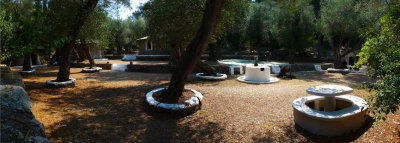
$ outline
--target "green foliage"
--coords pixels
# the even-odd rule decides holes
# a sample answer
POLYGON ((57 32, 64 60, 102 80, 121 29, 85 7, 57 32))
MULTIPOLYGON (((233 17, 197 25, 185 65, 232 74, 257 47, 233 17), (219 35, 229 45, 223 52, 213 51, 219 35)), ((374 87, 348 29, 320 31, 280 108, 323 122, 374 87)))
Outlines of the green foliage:
POLYGON ((270 37, 271 30, 273 25, 272 4, 262 3, 252 3, 249 15, 250 17, 248 21, 247 31, 247 35, 246 35, 248 40, 252 46, 266 46, 268 43, 271 36, 270 37))
POLYGON ((71 42, 72 38, 70 37, 65 37, 61 38, 57 40, 52 40, 54 41, 50 44, 53 46, 47 47, 52 49, 50 50, 54 50, 60 48, 61 48, 65 45, 64 44, 71 42))
POLYGON ((321 15, 322 32, 327 38, 333 48, 345 45, 344 42, 346 39, 351 40, 355 39, 359 39, 360 32, 359 27, 359 20, 357 14, 354 10, 355 5, 355 1, 351 0, 330 0, 322 2, 321 15))
POLYGON ((281 46, 287 49, 291 49, 297 51, 302 51, 306 48, 312 45, 315 41, 314 37, 315 25, 315 17, 313 7, 309 4, 309 0, 298 0, 296 1, 278 1, 280 7, 274 16, 275 24, 274 22, 273 33, 274 36, 279 42, 281 46))
MULTIPOLYGON (((151 0, 141 8, 143 14, 146 19, 147 23, 147 30, 151 38, 157 42, 166 44, 169 46, 173 44, 177 44, 181 47, 185 47, 193 38, 199 27, 201 22, 205 5, 205 0, 178 0, 180 1, 172 0, 151 0)), ((228 29, 232 27, 235 20, 243 16, 243 13, 247 10, 248 4, 248 0, 228 0, 225 4, 218 18, 218 24, 214 36, 214 38, 218 37, 224 33, 228 29)))
MULTIPOLYGON (((1 35, 1 61, 8 60, 14 57, 18 57, 31 52, 33 48, 40 46, 51 50, 62 47, 61 43, 64 44, 71 41, 71 36, 70 34, 72 25, 76 20, 77 15, 80 9, 86 1, 66 0, 1 0, 1 11, 0 15, 1 35)), ((89 20, 84 23, 83 28, 79 34, 80 37, 98 41, 104 45, 108 44, 109 31, 107 23, 108 21, 107 14, 105 10, 106 8, 111 7, 111 9, 117 5, 122 5, 129 6, 129 0, 102 0, 97 6, 94 12, 89 16, 89 20)))
POLYGON ((108 45, 109 43, 107 37, 110 33, 110 31, 107 26, 106 19, 107 21, 107 14, 105 10, 99 7, 96 7, 94 11, 89 15, 88 19, 87 19, 82 27, 82 29, 79 34, 78 38, 81 39, 90 40, 88 41, 96 42, 101 45, 108 45))
POLYGON ((198 28, 202 15, 201 11, 204 4, 204 0, 197 0, 193 1, 189 0, 178 1, 174 0, 163 0, 159 1, 155 0, 151 0, 142 7, 141 9, 146 19, 147 23, 147 30, 151 38, 156 41, 160 43, 172 44, 181 43, 187 44, 194 36, 195 33, 198 28))
POLYGON ((376 69, 375 73, 369 75, 373 77, 379 79, 376 83, 369 83, 368 87, 373 90, 368 99, 372 113, 376 115, 375 118, 379 120, 381 119, 385 120, 385 116, 390 113, 394 113, 399 110, 400 98, 400 1, 396 5, 392 5, 388 13, 380 19, 379 28, 375 30, 372 30, 366 34, 366 41, 359 55, 360 59, 357 64, 358 66, 367 65, 376 69))
POLYGON ((118 19, 113 19, 109 18, 107 22, 107 28, 110 32, 107 38, 109 42, 107 52, 111 53, 111 52, 115 51, 115 47, 135 48, 139 48, 139 43, 135 40, 143 37, 146 36, 146 23, 144 19, 144 18, 139 15, 138 15, 134 17, 128 17, 130 18, 124 20, 118 19))
POLYGON ((26 54, 30 54, 32 50, 40 46, 43 40, 43 34, 42 30, 43 28, 42 24, 43 18, 43 13, 39 6, 35 8, 33 4, 37 5, 39 4, 29 0, 25 0, 23 1, 4 1, 0 4, 9 8, 7 9, 3 9, 0 16, 2 20, 1 24, 2 28, 1 35, 2 33, 2 44, 1 57, 1 61, 9 60, 14 57, 22 56, 26 54), (4 41, 3 38, 3 33, 4 35, 4 41))
POLYGON ((0 61, 4 61, 10 59, 14 54, 11 52, 9 47, 12 41, 16 35, 15 36, 15 31, 16 31, 18 27, 18 23, 14 21, 14 17, 9 13, 6 12, 5 9, 1 9, 0 14, 0 25, 1 47, 3 48, 0 48, 1 54, 1 59, 0 61))
POLYGON ((360 46, 362 41, 361 33, 367 29, 375 26, 379 18, 379 17, 383 16, 385 10, 384 1, 368 0, 361 0, 357 1, 351 0, 327 0, 322 2, 321 7, 321 19, 320 24, 322 32, 328 40, 332 48, 342 47, 348 49, 360 46))

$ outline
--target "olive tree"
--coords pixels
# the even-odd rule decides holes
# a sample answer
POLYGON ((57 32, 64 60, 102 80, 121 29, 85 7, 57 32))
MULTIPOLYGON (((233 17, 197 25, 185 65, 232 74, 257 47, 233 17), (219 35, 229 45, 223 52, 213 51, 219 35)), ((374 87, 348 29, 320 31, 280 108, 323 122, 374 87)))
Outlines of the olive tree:
MULTIPOLYGON (((147 30, 151 38, 162 45, 166 45, 171 48, 178 64, 182 61, 182 54, 186 51, 186 47, 195 36, 202 20, 203 11, 205 10, 205 0, 182 0, 178 1, 174 0, 165 0, 161 1, 155 0, 151 0, 143 6, 141 8, 143 14, 147 22, 147 30)), ((213 38, 216 38, 228 28, 233 25, 235 19, 240 17, 239 13, 247 9, 248 1, 244 0, 228 0, 224 6, 218 20, 220 21, 217 26, 215 34, 213 34, 213 38)), ((201 61, 195 64, 207 75, 216 75, 216 73, 212 67, 201 61)))
POLYGON ((360 49, 364 39, 360 36, 363 31, 377 23, 379 17, 383 16, 385 7, 383 1, 367 0, 353 1, 355 0, 326 0, 321 3, 321 28, 322 32, 328 40, 330 47, 334 49, 335 55, 335 60, 334 65, 336 69, 342 67, 341 59, 349 53, 360 49))
POLYGON ((294 65, 294 59, 296 51, 301 51, 305 48, 310 47, 314 42, 315 18, 314 12, 309 0, 293 0, 285 1, 281 0, 283 1, 278 1, 279 5, 279 8, 274 17, 275 22, 273 28, 273 35, 278 41, 282 47, 286 48, 289 52, 289 63, 294 65))
POLYGON ((267 51, 267 47, 272 45, 271 44, 272 38, 273 16, 276 7, 274 6, 276 5, 274 1, 273 1, 267 0, 269 1, 257 2, 251 4, 251 8, 248 14, 249 15, 247 28, 246 31, 246 38, 248 42, 249 40, 250 45, 255 48, 258 52, 259 58, 259 60, 266 60, 265 52, 267 51))
POLYGON ((78 39, 79 34, 85 22, 89 17, 96 7, 106 8, 113 4, 120 4, 129 5, 128 0, 118 0, 112 1, 108 0, 104 0, 99 3, 99 0, 84 0, 80 1, 70 0, 52 0, 48 2, 48 18, 46 21, 53 30, 49 30, 48 34, 56 39, 66 39, 61 48, 57 51, 61 57, 59 61, 59 70, 56 81, 60 82, 69 80, 70 70, 70 63, 71 57, 73 50, 73 45, 78 39))
POLYGON ((381 17, 377 28, 368 30, 366 34, 366 41, 359 54, 360 59, 357 64, 357 66, 367 65, 376 69, 376 72, 369 75, 380 80, 373 83, 368 84, 368 87, 372 90, 371 95, 367 98, 370 105, 372 113, 376 115, 374 118, 379 120, 381 119, 385 120, 387 114, 399 111, 400 99, 400 32, 400 1, 395 4, 391 4, 390 9, 385 16, 381 17))
POLYGON ((43 24, 42 26, 43 18, 43 10, 39 0, 33 1, 34 0, 11 1, 4 0, 6 1, 1 1, 1 6, 5 8, 1 12, 1 29, 2 38, 1 43, 2 49, 2 60, 9 60, 14 57, 24 56, 23 71, 28 71, 32 70, 31 53, 33 49, 35 49, 42 44, 43 38, 42 34, 43 24), (4 33, 4 40, 3 38, 4 33))
POLYGON ((102 9, 98 7, 89 15, 89 16, 78 35, 80 42, 82 50, 79 51, 84 51, 85 58, 81 58, 82 60, 86 58, 89 60, 90 66, 89 68, 94 68, 95 64, 94 60, 90 52, 89 48, 87 44, 88 41, 93 42, 100 45, 108 45, 108 41, 107 36, 108 36, 110 31, 109 30, 106 24, 107 17, 107 13, 102 9))
MULTIPOLYGON (((222 10, 226 0, 208 0, 204 2, 205 6, 201 15, 200 16, 202 20, 201 21, 197 27, 198 27, 191 41, 187 46, 185 52, 182 56, 182 60, 177 64, 176 69, 173 73, 168 87, 163 93, 165 100, 177 101, 182 95, 184 88, 185 83, 189 75, 192 71, 200 59, 202 53, 205 49, 216 29, 219 20, 221 16, 220 14, 222 10)), ((186 1, 186 5, 194 4, 189 1, 186 1)), ((149 2, 154 2, 153 0, 149 2)))

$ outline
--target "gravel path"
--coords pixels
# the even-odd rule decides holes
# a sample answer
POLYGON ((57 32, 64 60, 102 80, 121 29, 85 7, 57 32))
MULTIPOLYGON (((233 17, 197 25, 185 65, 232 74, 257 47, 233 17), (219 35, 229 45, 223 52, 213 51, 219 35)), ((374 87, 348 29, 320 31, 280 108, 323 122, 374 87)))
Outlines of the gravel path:
POLYGON ((37 75, 24 78, 26 88, 35 105, 32 111, 38 120, 45 125, 47 136, 55 142, 183 142, 347 142, 351 141, 358 142, 400 142, 399 112, 394 115, 390 115, 388 120, 377 125, 372 125, 370 120, 359 130, 353 133, 338 137, 330 138, 312 135, 294 124, 291 105, 293 100, 300 97, 308 96, 305 90, 308 87, 325 84, 335 84, 354 87, 354 95, 362 97, 369 95, 368 91, 355 89, 363 82, 369 80, 366 76, 359 74, 303 73, 296 73, 297 80, 282 80, 274 84, 261 84, 257 85, 242 83, 235 80, 236 76, 231 76, 227 80, 214 82, 194 80, 192 75, 186 86, 200 91, 205 97, 201 110, 189 116, 181 117, 159 113, 150 110, 145 103, 145 93, 159 87, 166 87, 171 74, 157 74, 105 71, 98 73, 79 73, 81 69, 77 68, 71 68, 71 77, 77 79, 77 87, 62 89, 48 89, 43 87, 45 80, 54 79, 57 73, 57 67, 38 68, 37 75))

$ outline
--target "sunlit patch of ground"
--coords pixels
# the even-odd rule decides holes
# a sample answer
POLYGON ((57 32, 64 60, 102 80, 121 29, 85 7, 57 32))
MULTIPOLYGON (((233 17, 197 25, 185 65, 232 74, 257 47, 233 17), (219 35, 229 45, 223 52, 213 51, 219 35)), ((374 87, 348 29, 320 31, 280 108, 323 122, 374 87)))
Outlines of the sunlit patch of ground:
POLYGON ((360 83, 369 80, 366 76, 359 74, 299 73, 295 74, 298 79, 288 80, 282 80, 274 84, 261 84, 257 85, 242 83, 235 80, 236 76, 230 77, 224 81, 198 81, 190 78, 186 87, 193 88, 205 95, 201 110, 189 116, 182 117, 152 112, 145 103, 145 94, 153 89, 167 86, 171 74, 157 74, 126 72, 120 72, 105 70, 99 73, 80 73, 80 68, 71 68, 71 77, 77 79, 76 88, 50 89, 43 87, 46 80, 55 79, 57 72, 57 67, 48 67, 46 68, 38 68, 37 76, 31 76, 24 79, 27 91, 35 104, 32 111, 38 120, 45 125, 47 136, 55 142, 183 142, 326 142, 400 142, 400 114, 390 115, 386 121, 376 125, 372 125, 370 120, 357 132, 334 138, 329 138, 313 135, 294 125, 293 116, 292 101, 300 97, 308 96, 305 90, 308 87, 325 84, 336 84, 348 86, 355 88, 354 95, 364 97, 369 94, 367 90, 361 89, 356 89, 360 83))

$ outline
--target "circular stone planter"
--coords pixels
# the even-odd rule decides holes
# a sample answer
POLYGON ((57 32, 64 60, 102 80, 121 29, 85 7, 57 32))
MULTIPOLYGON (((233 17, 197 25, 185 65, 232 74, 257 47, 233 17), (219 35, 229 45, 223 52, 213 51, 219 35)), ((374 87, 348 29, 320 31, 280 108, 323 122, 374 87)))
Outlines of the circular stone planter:
POLYGON ((92 67, 94 68, 84 67, 86 68, 82 68, 82 72, 85 73, 92 73, 101 71, 103 69, 100 67, 92 67))
POLYGON ((260 81, 258 80, 259 81, 246 80, 246 77, 245 76, 241 76, 237 78, 238 81, 246 83, 257 84, 266 84, 275 83, 279 81, 279 79, 275 77, 269 77, 269 80, 260 81))
POLYGON ((204 73, 197 73, 196 76, 196 78, 204 79, 209 80, 223 80, 227 78, 227 75, 225 74, 217 73, 217 76, 203 76, 204 73))
POLYGON ((75 87, 75 80, 76 82, 75 78, 71 78, 67 81, 61 82, 56 82, 56 79, 52 80, 47 80, 46 82, 46 86, 50 88, 58 88, 71 87, 75 87))
POLYGON ((33 69, 30 71, 21 71, 23 70, 19 71, 18 72, 22 75, 32 75, 36 73, 36 71, 37 70, 33 69))
POLYGON ((306 105, 311 103, 309 102, 317 102, 323 100, 324 98, 320 96, 311 96, 300 98, 294 100, 292 106, 294 110, 294 120, 296 124, 308 131, 314 134, 328 136, 336 136, 351 132, 356 130, 360 128, 364 122, 366 118, 365 117, 368 107, 366 101, 361 98, 355 96, 347 95, 343 95, 339 96, 336 96, 336 100, 341 101, 341 103, 345 103, 349 105, 339 105, 337 107, 343 106, 343 109, 337 110, 338 111, 327 112, 315 110, 306 105))
POLYGON ((158 88, 147 93, 146 96, 146 100, 149 105, 153 107, 162 109, 164 110, 176 112, 177 111, 187 111, 194 110, 194 111, 200 108, 203 97, 201 93, 193 89, 187 88, 184 89, 187 90, 188 90, 194 93, 195 95, 189 98, 188 100, 184 101, 184 104, 174 104, 162 103, 157 101, 153 98, 153 94, 156 92, 159 92, 166 89, 167 88, 158 88))

